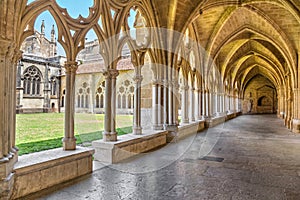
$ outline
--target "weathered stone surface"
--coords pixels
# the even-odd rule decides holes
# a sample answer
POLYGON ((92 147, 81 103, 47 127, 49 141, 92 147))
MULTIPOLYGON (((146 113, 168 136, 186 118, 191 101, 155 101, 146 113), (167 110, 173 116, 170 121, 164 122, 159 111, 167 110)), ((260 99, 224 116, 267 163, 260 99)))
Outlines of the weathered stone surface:
POLYGON ((28 155, 20 156, 19 162, 16 165, 14 169, 15 177, 15 183, 13 193, 13 198, 19 198, 33 193, 71 180, 90 173, 92 172, 92 155, 94 151, 90 149, 86 149, 79 147, 74 151, 62 151, 62 149, 57 149, 41 152, 35 153, 28 155))
POLYGON ((250 116, 242 116, 227 122, 214 128, 210 128, 194 136, 187 137, 175 143, 171 143, 161 149, 122 163, 110 165, 104 167, 100 165, 93 175, 75 184, 38 199, 63 199, 67 198, 78 199, 176 199, 204 199, 211 200, 230 199, 269 200, 299 199, 300 183, 300 160, 299 156, 300 148, 300 136, 292 133, 282 126, 282 122, 273 115, 266 115, 260 116, 252 115, 250 116), (199 154, 204 146, 215 140, 216 141, 208 155, 212 157, 224 157, 224 162, 218 162, 199 160, 199 154))

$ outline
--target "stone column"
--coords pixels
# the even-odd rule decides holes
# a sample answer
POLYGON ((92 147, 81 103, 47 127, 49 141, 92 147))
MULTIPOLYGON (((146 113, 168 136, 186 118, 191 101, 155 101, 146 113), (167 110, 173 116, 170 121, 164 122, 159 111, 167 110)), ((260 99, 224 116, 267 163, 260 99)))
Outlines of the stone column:
POLYGON ((168 78, 167 80, 165 76, 165 79, 163 81, 163 124, 164 130, 168 130, 167 129, 169 122, 169 90, 168 86, 169 88, 168 78))
POLYGON ((161 130, 158 127, 158 108, 159 104, 158 93, 158 85, 157 81, 152 81, 152 116, 153 130, 161 130))
MULTIPOLYGON (((46 113, 50 112, 50 96, 51 90, 49 86, 49 82, 48 71, 49 70, 48 63, 45 64, 45 69, 44 86, 44 97, 43 112, 46 113)), ((74 97, 75 99, 75 96, 74 97)))
POLYGON ((115 69, 109 69, 104 73, 105 79, 105 104, 104 108, 105 112, 104 127, 103 137, 103 141, 107 142, 110 141, 117 141, 117 137, 115 120, 116 114, 116 78, 119 74, 117 70, 115 69))
POLYGON ((284 101, 285 97, 284 92, 284 88, 281 86, 278 91, 278 112, 277 114, 279 118, 284 119, 285 113, 284 101))
POLYGON ((198 95, 197 93, 198 97, 198 114, 197 118, 198 120, 202 120, 202 91, 200 88, 198 91, 198 95))
POLYGON ((14 178, 13 168, 15 163, 17 162, 17 149, 15 146, 15 119, 16 97, 16 63, 19 58, 20 54, 19 50, 15 50, 15 44, 9 41, 4 40, 0 40, 1 47, 0 50, 0 111, 0 121, 1 119, 0 128, 0 199, 10 199, 11 194, 13 190, 14 178))
POLYGON ((189 95, 190 93, 190 106, 189 104, 190 108, 190 117, 189 117, 191 122, 194 122, 195 120, 195 96, 194 98, 195 89, 196 88, 192 87, 190 89, 189 95))
POLYGON ((158 117, 158 129, 161 130, 163 129, 163 112, 164 114, 163 109, 163 86, 162 81, 161 79, 158 83, 158 91, 157 95, 159 96, 157 96, 158 102, 158 113, 157 111, 158 117))
POLYGON ((23 90, 24 88, 22 86, 22 76, 23 66, 24 66, 22 62, 20 60, 17 67, 17 71, 16 86, 16 112, 17 114, 22 113, 22 110, 21 99, 23 95, 23 90))
POLYGON ((211 101, 211 96, 210 98, 211 94, 209 91, 206 91, 206 108, 207 106, 206 111, 207 117, 210 118, 211 116, 211 106, 212 102, 211 101))
POLYGON ((206 90, 203 90, 202 93, 202 114, 203 118, 206 118, 207 114, 207 107, 206 94, 206 90))
POLYGON ((182 120, 181 118, 182 123, 187 123, 189 122, 188 115, 188 88, 190 88, 186 85, 184 85, 181 89, 182 93, 181 112, 181 116, 182 120))
POLYGON ((75 82, 76 72, 78 67, 78 63, 73 61, 67 61, 64 66, 65 68, 66 78, 66 82, 65 109, 65 134, 63 140, 63 149, 66 150, 75 150, 76 148, 76 139, 74 135, 74 124, 75 104, 75 82))
POLYGON ((133 79, 135 83, 134 100, 134 113, 133 117, 134 119, 133 130, 133 134, 136 135, 140 135, 142 134, 141 119, 141 83, 143 79, 141 73, 139 65, 136 69, 137 71, 135 76, 133 79))
MULTIPOLYGON (((178 95, 179 91, 179 85, 177 81, 174 81, 173 83, 174 95, 173 93, 174 97, 174 106, 173 104, 174 119, 173 124, 176 125, 177 128, 179 124, 178 119, 179 101, 178 95)), ((178 78, 177 79, 178 81, 178 78)))
POLYGON ((294 111, 292 131, 295 133, 300 133, 300 108, 299 104, 300 100, 300 90, 299 88, 295 88, 294 91, 294 111))
POLYGON ((194 90, 195 102, 195 119, 198 120, 199 120, 199 108, 200 104, 198 103, 200 103, 199 101, 199 97, 198 93, 199 95, 199 90, 197 89, 194 90))

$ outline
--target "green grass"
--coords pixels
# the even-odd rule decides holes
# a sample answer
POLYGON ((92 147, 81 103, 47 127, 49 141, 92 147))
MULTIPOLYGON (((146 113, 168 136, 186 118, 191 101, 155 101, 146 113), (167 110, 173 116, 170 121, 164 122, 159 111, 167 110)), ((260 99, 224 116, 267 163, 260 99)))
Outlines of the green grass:
MULTIPOLYGON (((17 115, 16 134, 16 143, 19 150, 19 155, 21 155, 50 149, 62 147, 62 140, 64 133, 64 113, 42 113, 40 114, 27 114, 17 115)), ((75 114, 75 136, 77 140, 77 144, 81 144, 84 145, 88 144, 92 141, 102 139, 102 132, 104 125, 103 126, 104 119, 104 115, 97 114, 75 114)), ((132 132, 132 116, 126 115, 117 115, 116 122, 118 135, 126 134, 132 132)))

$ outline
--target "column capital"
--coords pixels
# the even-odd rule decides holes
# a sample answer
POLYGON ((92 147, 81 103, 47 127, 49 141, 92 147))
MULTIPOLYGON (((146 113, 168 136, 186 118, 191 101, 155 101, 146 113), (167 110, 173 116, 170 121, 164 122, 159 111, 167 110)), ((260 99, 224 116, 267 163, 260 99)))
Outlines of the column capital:
POLYGON ((78 68, 78 63, 75 61, 66 61, 64 64, 64 68, 66 69, 66 73, 76 72, 78 68))
POLYGON ((189 90, 189 86, 187 85, 181 85, 180 89, 181 87, 181 91, 182 90, 186 91, 189 90))
POLYGON ((6 57, 6 59, 10 59, 12 62, 16 51, 16 44, 14 42, 7 40, 0 40, 1 45, 0 52, 0 60, 1 58, 0 62, 3 62, 2 58, 6 57))
POLYGON ((14 54, 12 59, 13 63, 17 63, 22 57, 23 53, 21 50, 17 49, 15 49, 14 54))
POLYGON ((143 79, 143 76, 141 75, 135 75, 133 78, 134 82, 137 83, 141 83, 143 79))
POLYGON ((159 84, 160 82, 157 80, 152 80, 152 85, 154 86, 159 84))
POLYGON ((103 72, 103 74, 105 77, 106 78, 110 78, 114 79, 119 75, 119 71, 116 69, 107 69, 107 70, 103 72))

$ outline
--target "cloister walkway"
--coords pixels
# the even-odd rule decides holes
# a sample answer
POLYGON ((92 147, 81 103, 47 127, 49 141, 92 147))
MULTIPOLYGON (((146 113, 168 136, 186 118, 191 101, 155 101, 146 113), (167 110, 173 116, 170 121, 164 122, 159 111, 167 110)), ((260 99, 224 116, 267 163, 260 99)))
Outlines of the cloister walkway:
POLYGON ((152 199, 213 199, 217 200, 226 199, 237 199, 248 200, 259 199, 263 200, 290 199, 300 199, 300 135, 294 134, 283 126, 283 121, 272 115, 245 115, 204 131, 180 141, 168 145, 156 151, 151 152, 120 164, 105 166, 98 163, 93 164, 95 168, 93 174, 64 187, 50 192, 39 199, 59 199, 96 199, 114 200, 121 199, 141 199, 145 200, 152 199))

